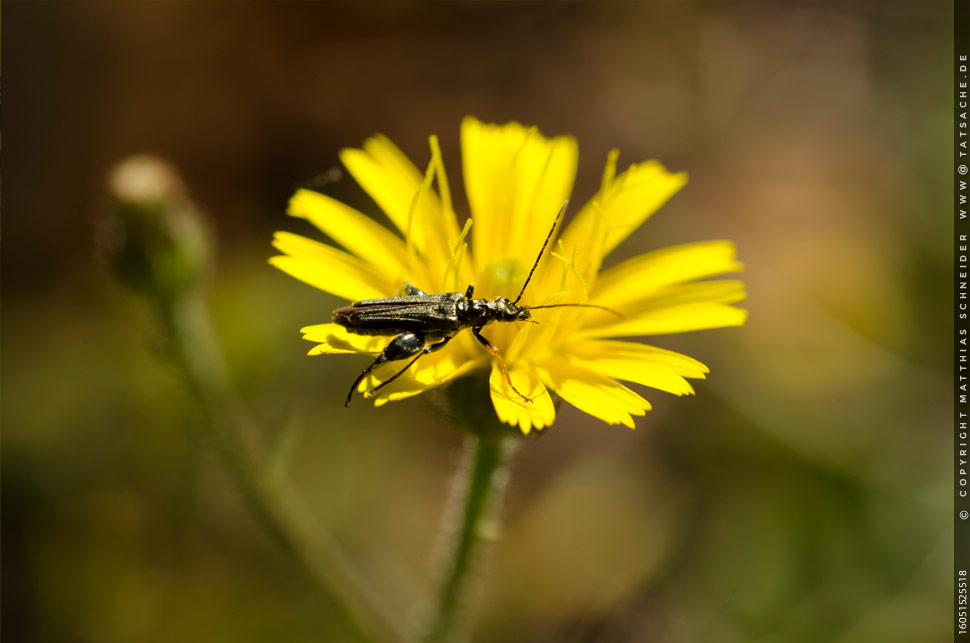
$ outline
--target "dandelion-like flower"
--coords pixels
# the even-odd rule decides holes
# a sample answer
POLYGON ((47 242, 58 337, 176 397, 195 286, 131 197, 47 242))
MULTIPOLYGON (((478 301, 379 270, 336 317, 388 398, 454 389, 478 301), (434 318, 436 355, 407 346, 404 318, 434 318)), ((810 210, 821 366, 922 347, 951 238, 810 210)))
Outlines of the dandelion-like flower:
MULTIPOLYGON (((533 323, 494 323, 481 330, 499 354, 488 353, 470 331, 461 331, 443 349, 424 355, 392 382, 382 386, 408 362, 392 361, 375 368, 357 386, 360 392, 375 391, 375 405, 411 397, 478 370, 490 369, 490 395, 498 418, 526 433, 552 424, 556 410, 550 393, 608 423, 634 427, 633 417, 651 409, 648 401, 620 381, 647 386, 678 395, 693 394, 688 378, 704 378, 709 369, 690 357, 660 348, 621 339, 742 325, 748 313, 734 305, 746 298, 740 281, 706 279, 742 269, 730 241, 693 243, 643 254, 601 271, 603 259, 685 184, 686 174, 670 172, 654 161, 632 165, 617 176, 617 151, 609 154, 599 190, 548 246, 520 302, 533 307, 570 303, 605 307, 552 307, 530 311, 533 323)), ((310 285, 350 301, 401 296, 407 283, 430 293, 463 293, 471 283, 477 298, 514 297, 521 290, 561 206, 570 196, 577 166, 577 142, 570 136, 546 138, 535 129, 515 123, 492 125, 467 116, 462 122, 461 139, 464 179, 471 216, 460 228, 436 137, 430 137, 431 159, 423 175, 391 141, 379 135, 365 141, 363 148, 341 151, 343 165, 399 230, 399 236, 358 211, 321 193, 300 189, 290 200, 288 214, 309 220, 343 250, 287 232, 276 232, 273 245, 283 254, 270 259, 273 265, 310 285)), ((336 322, 303 327, 304 338, 317 344, 308 354, 379 355, 392 337, 355 334, 336 322)))

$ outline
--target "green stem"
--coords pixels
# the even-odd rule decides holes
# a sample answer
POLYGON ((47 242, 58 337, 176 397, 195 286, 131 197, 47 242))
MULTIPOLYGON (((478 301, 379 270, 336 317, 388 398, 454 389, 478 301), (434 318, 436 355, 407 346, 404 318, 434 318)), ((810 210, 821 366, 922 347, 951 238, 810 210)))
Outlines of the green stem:
POLYGON ((452 500, 453 506, 447 517, 443 534, 446 540, 440 576, 441 583, 429 626, 425 631, 424 640, 431 642, 450 640, 456 628, 456 613, 463 600, 467 598, 475 554, 491 520, 495 518, 505 486, 508 458, 515 440, 507 433, 494 431, 469 435, 467 439, 465 459, 456 476, 452 500))
POLYGON ((229 381, 220 349, 202 298, 198 293, 190 293, 184 296, 159 302, 159 311, 162 323, 172 342, 176 360, 189 388, 197 398, 206 416, 205 429, 252 513, 315 584, 340 618, 344 627, 359 639, 367 641, 398 641, 404 640, 389 610, 376 599, 377 594, 343 553, 330 532, 309 517, 309 513, 285 479, 269 471, 266 445, 254 423, 250 420, 229 381))

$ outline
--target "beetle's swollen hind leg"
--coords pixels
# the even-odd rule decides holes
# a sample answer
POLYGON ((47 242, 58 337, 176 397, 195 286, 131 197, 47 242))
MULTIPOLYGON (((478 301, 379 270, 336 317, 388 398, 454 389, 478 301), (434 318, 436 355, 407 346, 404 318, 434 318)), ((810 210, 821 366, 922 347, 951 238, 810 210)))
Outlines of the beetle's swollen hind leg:
POLYGON ((353 383, 345 401, 345 407, 349 406, 354 392, 361 381, 374 369, 384 363, 408 358, 416 354, 420 356, 425 341, 423 336, 415 333, 407 332, 395 336, 376 359, 366 368, 360 374, 353 383))
POLYGON ((409 361, 407 365, 392 376, 375 387, 363 393, 365 398, 370 398, 381 389, 397 379, 407 371, 420 357, 437 351, 444 347, 453 337, 447 337, 439 343, 428 345, 421 349, 415 357, 409 361))
POLYGON ((480 333, 481 327, 472 328, 473 336, 482 344, 485 349, 497 358, 502 371, 510 388, 526 402, 531 403, 532 399, 526 396, 517 389, 512 382, 506 365, 497 348, 492 344, 480 333))

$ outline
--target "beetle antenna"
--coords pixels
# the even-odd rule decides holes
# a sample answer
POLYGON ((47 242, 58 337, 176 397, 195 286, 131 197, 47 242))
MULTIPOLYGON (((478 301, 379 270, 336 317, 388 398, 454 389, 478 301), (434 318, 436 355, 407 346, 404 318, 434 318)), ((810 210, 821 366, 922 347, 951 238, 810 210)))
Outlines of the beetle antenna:
POLYGON ((611 308, 604 306, 595 304, 573 303, 562 303, 560 304, 534 306, 525 306, 524 308, 528 310, 561 307, 582 307, 599 309, 613 314, 619 317, 623 317, 623 314, 611 308))
POLYGON ((557 224, 566 208, 569 202, 570 201, 566 200, 557 215, 550 230, 543 244, 539 254, 530 272, 517 297, 512 303, 515 304, 520 300, 535 271, 552 236, 557 224))

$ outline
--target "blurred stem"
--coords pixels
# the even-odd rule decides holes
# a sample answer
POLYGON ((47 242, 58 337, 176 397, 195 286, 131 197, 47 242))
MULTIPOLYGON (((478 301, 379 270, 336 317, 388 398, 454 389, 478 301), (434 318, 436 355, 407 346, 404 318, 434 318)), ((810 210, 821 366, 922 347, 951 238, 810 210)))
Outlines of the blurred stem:
POLYGON ((163 326, 171 340, 177 364, 190 390, 196 397, 208 420, 206 426, 215 445, 237 475, 255 474, 267 449, 258 431, 243 410, 242 405, 229 383, 226 367, 202 298, 196 291, 159 302, 159 311, 163 326))
MULTIPOLYGON (((476 432, 467 438, 465 457, 455 477, 452 492, 451 505, 443 527, 443 555, 439 572, 441 583, 424 639, 429 642, 450 640, 456 633, 456 614, 461 603, 468 595, 472 569, 480 542, 490 532, 497 530, 497 515, 508 476, 508 459, 517 440, 506 430, 492 430, 476 432)), ((490 408, 485 410, 486 415, 493 415, 490 408)))
POLYGON ((331 534, 315 521, 283 477, 272 475, 268 467, 267 449, 254 423, 250 420, 229 381, 224 361, 203 299, 197 291, 191 290, 181 296, 159 299, 158 307, 162 323, 172 343, 176 360, 189 388, 197 398, 206 416, 205 426, 211 440, 254 515, 308 575, 341 618, 344 626, 361 640, 398 641, 403 639, 389 610, 377 601, 375 592, 341 551, 331 534))

